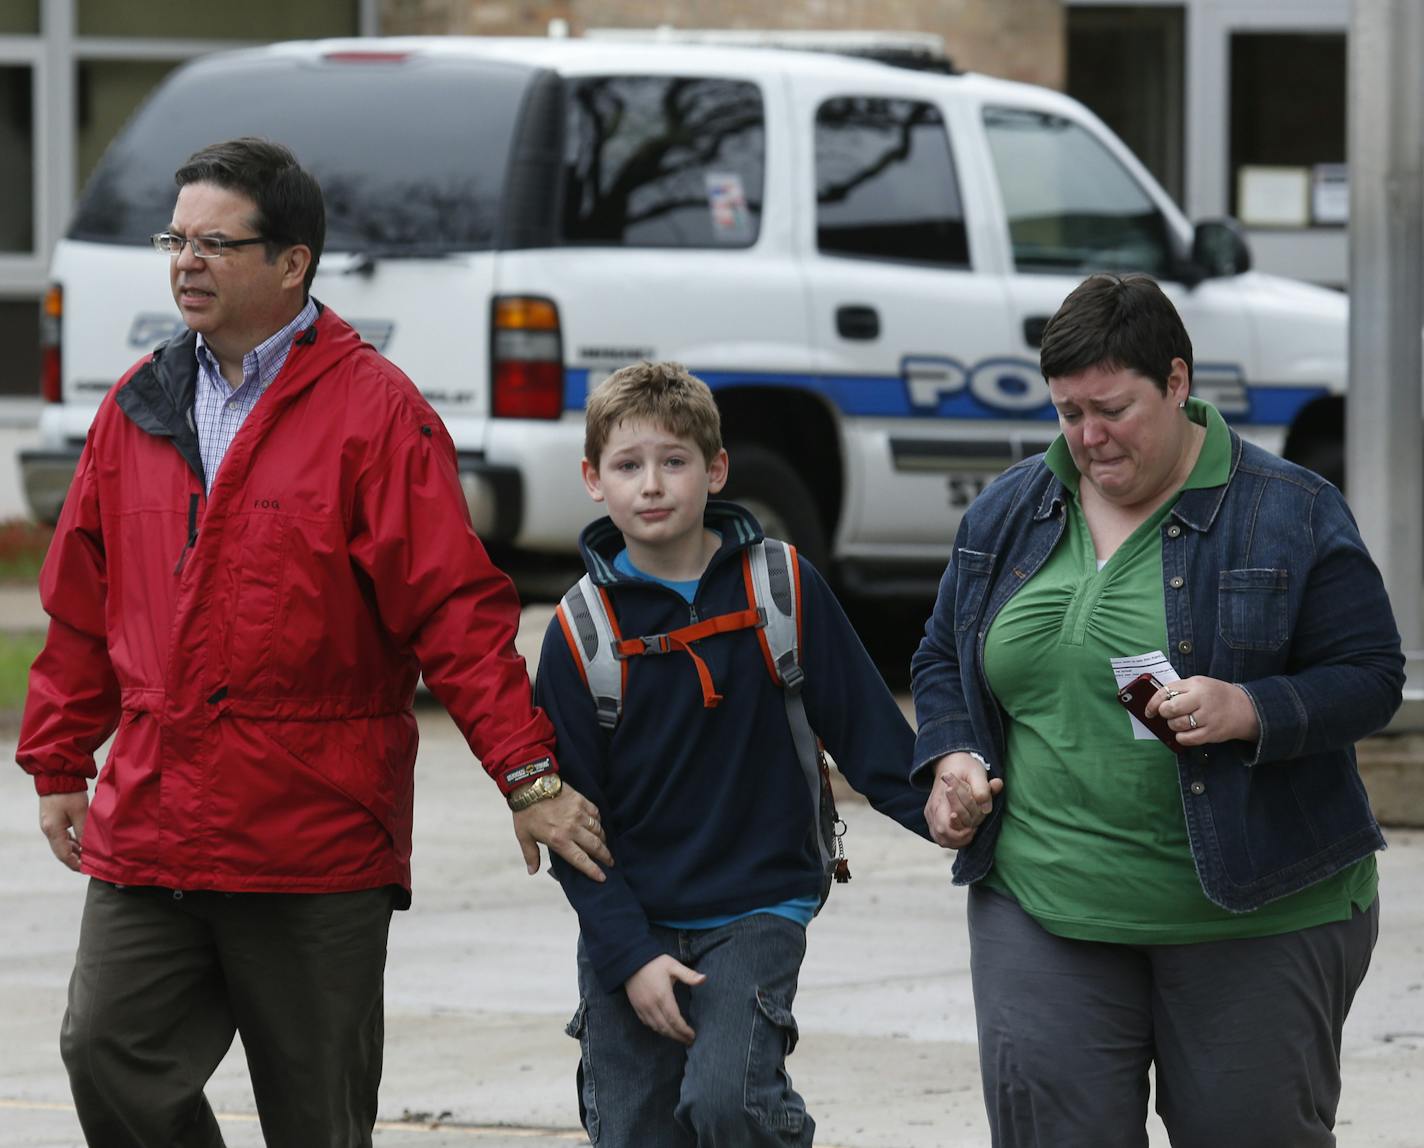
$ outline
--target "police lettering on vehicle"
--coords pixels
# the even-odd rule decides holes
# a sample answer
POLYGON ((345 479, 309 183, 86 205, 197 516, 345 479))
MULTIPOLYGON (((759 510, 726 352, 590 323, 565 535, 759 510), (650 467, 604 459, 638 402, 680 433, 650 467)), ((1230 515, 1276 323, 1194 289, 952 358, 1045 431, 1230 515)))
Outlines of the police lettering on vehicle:
POLYGON ((924 415, 968 413, 957 409, 940 411, 945 400, 965 395, 992 412, 1016 415, 1037 411, 1049 405, 1049 393, 1035 362, 1010 356, 986 358, 969 367, 949 357, 908 355, 902 359, 901 370, 912 413, 924 415))

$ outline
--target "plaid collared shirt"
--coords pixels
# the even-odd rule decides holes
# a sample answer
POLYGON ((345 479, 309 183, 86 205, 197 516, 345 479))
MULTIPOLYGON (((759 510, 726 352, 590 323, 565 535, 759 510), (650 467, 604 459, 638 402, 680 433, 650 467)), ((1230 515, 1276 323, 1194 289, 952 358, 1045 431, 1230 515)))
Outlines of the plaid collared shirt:
POLYGON ((297 334, 316 322, 318 311, 311 297, 292 321, 244 356, 242 383, 236 388, 230 388, 200 332, 197 337, 198 375, 195 394, 194 416, 205 478, 206 492, 210 493, 221 463, 240 427, 282 368, 297 334))

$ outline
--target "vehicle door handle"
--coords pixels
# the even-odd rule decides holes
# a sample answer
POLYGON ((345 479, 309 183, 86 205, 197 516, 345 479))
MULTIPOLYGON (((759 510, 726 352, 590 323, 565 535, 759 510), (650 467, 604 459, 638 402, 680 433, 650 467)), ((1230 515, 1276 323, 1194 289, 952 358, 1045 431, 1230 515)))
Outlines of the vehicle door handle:
POLYGON ((1026 344, 1031 347, 1037 348, 1041 347, 1043 335, 1049 320, 1048 316, 1033 316, 1023 319, 1023 331, 1026 344))
POLYGON ((868 341, 878 339, 880 332, 880 323, 877 310, 873 307, 861 305, 843 305, 836 309, 836 326, 838 334, 847 340, 868 341))

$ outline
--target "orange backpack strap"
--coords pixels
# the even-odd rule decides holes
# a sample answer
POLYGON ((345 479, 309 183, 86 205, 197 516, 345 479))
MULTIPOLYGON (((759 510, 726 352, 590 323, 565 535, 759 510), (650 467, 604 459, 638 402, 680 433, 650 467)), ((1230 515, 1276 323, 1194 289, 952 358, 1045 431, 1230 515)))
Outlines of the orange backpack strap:
POLYGON ((707 664, 692 647, 691 643, 718 634, 759 627, 762 618, 756 609, 750 607, 741 611, 715 616, 666 633, 622 640, 616 644, 616 655, 622 659, 677 651, 686 653, 692 660, 700 682, 705 708, 714 708, 722 701, 722 695, 717 692, 707 664))

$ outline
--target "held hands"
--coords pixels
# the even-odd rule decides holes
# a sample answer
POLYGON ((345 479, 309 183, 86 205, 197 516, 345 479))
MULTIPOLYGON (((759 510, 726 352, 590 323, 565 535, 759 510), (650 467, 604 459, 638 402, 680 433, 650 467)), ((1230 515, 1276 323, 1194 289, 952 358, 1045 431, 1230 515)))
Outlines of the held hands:
POLYGON ((968 752, 954 752, 939 759, 934 766, 935 781, 925 807, 925 816, 934 841, 943 847, 961 850, 972 841, 979 826, 992 810, 993 798, 1003 791, 1003 779, 989 777, 983 764, 968 752))
POLYGON ((705 974, 697 972, 668 955, 661 955, 646 963, 624 983, 629 1001, 642 1023, 658 1034, 688 1046, 694 1042, 695 1034, 682 1015, 675 997, 675 985, 679 982, 695 988, 706 981, 705 974))
POLYGON ((596 861, 611 867, 614 859, 608 849, 598 809, 565 782, 558 795, 535 803, 513 815, 514 829, 530 875, 538 873, 540 866, 539 844, 543 844, 593 881, 603 882, 606 878, 596 861))
POLYGON ((82 854, 82 836, 88 808, 87 791, 46 795, 39 798, 39 825, 57 859, 73 871, 79 871, 82 854))
POLYGON ((1159 714, 1166 718, 1180 745, 1189 747, 1239 740, 1255 743, 1260 735, 1259 721, 1252 700, 1239 685, 1204 676, 1197 676, 1170 683, 1150 698, 1143 712, 1150 718, 1159 714))

